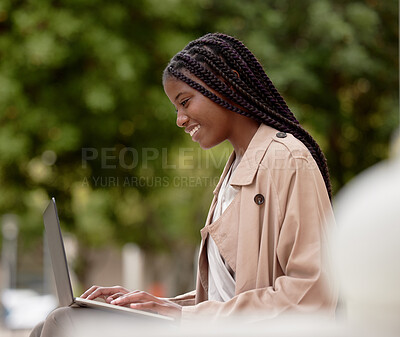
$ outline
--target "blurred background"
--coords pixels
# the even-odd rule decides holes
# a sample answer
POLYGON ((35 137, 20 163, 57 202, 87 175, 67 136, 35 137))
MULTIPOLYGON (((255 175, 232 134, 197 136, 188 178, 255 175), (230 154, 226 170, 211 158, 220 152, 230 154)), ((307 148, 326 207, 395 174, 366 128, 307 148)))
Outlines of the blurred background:
POLYGON ((28 1, 0 0, 0 220, 2 332, 22 335, 56 305, 51 266, 43 239, 42 213, 51 197, 56 197, 76 296, 93 284, 126 286, 133 289, 140 288, 162 296, 172 296, 193 289, 196 251, 214 188, 231 150, 227 143, 205 152, 176 126, 174 108, 163 92, 161 75, 170 58, 192 40, 208 32, 222 32, 238 37, 253 51, 297 118, 319 143, 327 157, 335 194, 356 175, 372 165, 388 157, 390 141, 399 124, 398 86, 398 2, 371 0, 314 1, 310 0, 161 0, 110 1, 98 0, 42 0, 28 1))

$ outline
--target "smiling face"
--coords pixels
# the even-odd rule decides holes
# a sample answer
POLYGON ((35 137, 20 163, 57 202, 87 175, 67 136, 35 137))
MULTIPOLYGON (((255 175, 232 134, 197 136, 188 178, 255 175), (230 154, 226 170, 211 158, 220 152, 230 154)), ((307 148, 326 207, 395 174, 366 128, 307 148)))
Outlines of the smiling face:
POLYGON ((182 81, 178 80, 173 77, 168 77, 164 82, 164 90, 170 100, 175 107, 177 112, 177 117, 176 124, 180 127, 185 128, 185 130, 192 138, 192 140, 198 142, 203 149, 209 149, 230 138, 232 133, 234 117, 235 113, 215 103, 182 81))

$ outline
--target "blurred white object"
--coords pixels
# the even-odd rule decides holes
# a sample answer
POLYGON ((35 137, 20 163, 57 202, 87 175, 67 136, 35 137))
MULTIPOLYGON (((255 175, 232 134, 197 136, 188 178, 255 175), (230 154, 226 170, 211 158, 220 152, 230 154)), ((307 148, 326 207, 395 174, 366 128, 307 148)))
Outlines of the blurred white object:
POLYGON ((5 310, 5 318, 4 323, 8 329, 32 329, 36 324, 45 319, 50 312, 57 307, 58 303, 57 299, 52 295, 38 295, 35 291, 28 289, 6 289, 2 292, 1 301, 5 310))
POLYGON ((133 243, 129 243, 124 245, 122 253, 122 261, 123 265, 122 269, 123 279, 123 286, 129 289, 143 289, 145 285, 144 284, 144 268, 145 268, 143 259, 144 255, 139 246, 133 243))
POLYGON ((353 326, 369 330, 372 335, 376 334, 387 336, 400 335, 400 265, 399 261, 400 253, 400 157, 380 163, 365 171, 353 180, 338 194, 334 204, 334 209, 338 230, 335 248, 335 258, 339 281, 346 310, 348 323, 353 326))
POLYGON ((211 321, 205 318, 199 318, 181 325, 168 322, 141 321, 133 320, 130 318, 119 316, 107 317, 85 316, 84 320, 74 320, 74 324, 68 324, 71 320, 67 317, 56 317, 55 319, 62 328, 56 337, 107 337, 111 336, 126 337, 136 336, 147 337, 263 337, 267 336, 280 337, 308 337, 312 336, 325 337, 354 337, 354 335, 348 334, 343 327, 335 325, 333 321, 323 316, 313 315, 300 317, 292 316, 288 316, 271 320, 259 321, 259 317, 239 316, 223 319, 219 321, 211 321))
POLYGON ((2 245, 1 258, 1 264, 3 268, 1 283, 1 289, 6 288, 15 288, 16 284, 17 274, 17 251, 19 227, 18 222, 18 217, 14 214, 6 214, 1 217, 1 228, 3 239, 2 245))

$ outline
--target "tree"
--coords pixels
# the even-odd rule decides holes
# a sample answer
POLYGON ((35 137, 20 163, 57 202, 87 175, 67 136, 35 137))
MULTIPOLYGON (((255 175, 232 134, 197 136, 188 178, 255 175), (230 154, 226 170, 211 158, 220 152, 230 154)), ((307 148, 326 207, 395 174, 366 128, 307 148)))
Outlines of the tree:
MULTIPOLYGON (((174 127, 175 114, 162 89, 161 74, 169 59, 189 41, 209 31, 221 31, 241 38, 262 62, 268 74, 301 122, 319 142, 327 156, 335 192, 360 171, 387 156, 387 144, 391 134, 398 124, 398 63, 397 2, 308 0, 240 1, 187 0, 169 1, 146 0, 113 2, 101 0, 17 1, 5 0, 0 5, 0 142, 0 213, 14 212, 20 215, 25 246, 41 238, 42 226, 41 214, 50 195, 56 197, 66 229, 77 235, 82 251, 97 246, 135 242, 146 250, 193 251, 198 239, 198 231, 203 225, 212 189, 221 170, 230 148, 225 145, 206 153, 202 151, 174 127)), ((84 283, 84 272, 80 276, 84 283)))

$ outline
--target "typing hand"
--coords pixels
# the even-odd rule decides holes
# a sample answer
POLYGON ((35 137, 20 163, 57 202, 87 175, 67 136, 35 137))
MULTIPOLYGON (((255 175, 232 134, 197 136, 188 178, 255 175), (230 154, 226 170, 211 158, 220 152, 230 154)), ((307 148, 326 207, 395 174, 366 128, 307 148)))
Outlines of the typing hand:
POLYGON ((171 317, 176 319, 180 319, 182 310, 181 306, 166 299, 157 297, 143 291, 133 291, 122 295, 117 296, 111 303, 116 305, 127 306, 134 309, 148 311, 171 317))
POLYGON ((84 299, 93 300, 97 298, 101 298, 105 300, 107 303, 111 303, 111 302, 119 297, 124 295, 130 292, 129 290, 123 287, 119 286, 107 287, 103 287, 94 285, 83 293, 80 297, 84 299))

